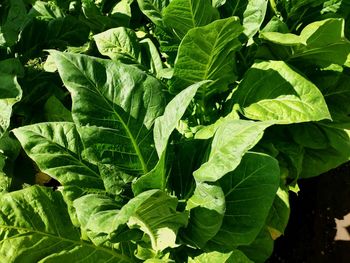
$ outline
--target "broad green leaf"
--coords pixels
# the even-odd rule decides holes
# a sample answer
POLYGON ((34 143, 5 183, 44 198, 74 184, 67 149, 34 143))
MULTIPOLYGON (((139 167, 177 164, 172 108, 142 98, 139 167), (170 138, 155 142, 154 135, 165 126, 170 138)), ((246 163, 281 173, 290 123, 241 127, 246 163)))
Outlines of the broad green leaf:
POLYGON ((211 0, 172 0, 168 6, 163 10, 163 22, 167 27, 172 29, 177 36, 182 39, 190 29, 206 25, 219 18, 219 14, 217 10, 211 6, 211 0))
POLYGON ((264 32, 260 34, 261 38, 278 45, 292 47, 292 52, 287 52, 287 56, 283 57, 283 59, 310 64, 315 64, 322 67, 328 66, 334 63, 341 65, 350 66, 350 42, 344 37, 344 31, 345 21, 340 18, 332 18, 315 22, 308 25, 301 31, 300 36, 288 33, 286 34, 275 32, 264 32))
POLYGON ((205 183, 197 183, 193 196, 188 200, 186 209, 190 211, 190 219, 187 227, 181 235, 183 240, 192 245, 201 248, 203 248, 207 242, 217 234, 221 226, 225 209, 225 197, 221 187, 216 185, 212 185, 205 183))
POLYGON ((274 247, 274 240, 272 239, 270 234, 268 230, 267 230, 265 226, 253 242, 250 245, 237 247, 240 250, 255 263, 265 263, 271 255, 273 251, 274 247))
POLYGON ((237 249, 235 249, 230 252, 226 253, 217 252, 217 251, 212 252, 204 253, 194 258, 190 258, 188 262, 191 263, 211 263, 215 262, 226 263, 254 263, 244 255, 244 253, 237 249))
POLYGON ((233 100, 241 106, 243 114, 248 118, 263 121, 272 120, 284 124, 314 121, 318 121, 324 119, 331 119, 327 106, 321 93, 314 84, 288 66, 284 61, 264 61, 255 63, 246 73, 236 92, 233 94, 233 100))
POLYGON ((206 26, 192 29, 185 36, 180 45, 174 68, 174 75, 170 87, 171 92, 177 93, 190 85, 203 80, 211 80, 214 82, 197 91, 204 96, 226 90, 228 85, 236 80, 234 53, 242 46, 237 37, 242 33, 243 29, 237 17, 231 17, 226 19, 217 20, 206 26))
POLYGON ((346 129, 340 128, 335 125, 331 124, 321 125, 323 132, 329 140, 329 146, 325 149, 317 149, 305 148, 305 153, 304 155, 302 172, 300 176, 302 178, 307 178, 319 175, 328 171, 350 160, 350 129, 346 129))
POLYGON ((162 16, 162 12, 167 5, 169 4, 170 0, 137 0, 137 2, 143 14, 147 16, 154 24, 158 26, 162 26, 163 24, 162 16))
POLYGON ((154 132, 154 137, 155 145, 159 158, 166 148, 169 139, 171 134, 176 127, 199 88, 210 81, 202 81, 188 87, 175 96, 168 104, 165 109, 164 114, 156 119, 153 132, 154 132))
POLYGON ((79 220, 84 228, 95 233, 104 233, 109 235, 117 232, 119 229, 127 224, 131 228, 138 228, 148 235, 151 241, 152 248, 157 251, 162 250, 168 247, 175 247, 176 234, 179 228, 187 225, 187 213, 176 212, 177 199, 169 196, 164 192, 157 190, 150 190, 140 194, 132 199, 119 210, 113 200, 104 196, 92 195, 86 195, 74 201, 74 206, 77 212, 79 220))
POLYGON ((122 55, 128 56, 136 61, 138 61, 140 54, 140 49, 137 37, 134 31, 128 28, 123 27, 113 28, 93 36, 95 40, 98 49, 101 54, 109 57, 113 60, 117 60, 122 55))
POLYGON ((160 81, 137 68, 130 65, 126 65, 116 61, 98 59, 88 56, 50 51, 57 64, 59 73, 66 87, 70 91, 73 103, 72 108, 73 121, 81 125, 95 125, 100 127, 82 127, 80 131, 81 135, 84 139, 86 150, 85 158, 89 158, 95 162, 112 162, 119 167, 136 174, 145 174, 156 164, 156 157, 153 153, 153 141, 151 128, 156 118, 163 113, 165 100, 162 91, 163 85, 160 81))
POLYGON ((311 76, 312 80, 319 88, 323 94, 333 118, 334 119, 338 117, 337 115, 348 115, 350 112, 350 104, 348 103, 348 99, 350 95, 350 88, 348 84, 350 81, 350 74, 347 72, 341 67, 340 72, 335 70, 326 70, 321 72, 317 71, 311 76))
POLYGON ((267 155, 250 152, 244 156, 239 166, 232 172, 223 177, 219 182, 225 195, 226 204, 226 208, 222 226, 216 236, 210 241, 223 248, 231 249, 239 245, 247 245, 253 242, 265 224, 270 209, 273 203, 279 184, 279 169, 278 162, 273 158, 267 155))
POLYGON ((198 181, 205 181, 214 182, 218 180, 226 174, 234 170, 239 164, 244 154, 256 144, 262 137, 265 129, 273 124, 272 122, 255 122, 243 120, 232 120, 226 122, 221 126, 217 130, 213 140, 209 157, 209 160, 193 173, 194 178, 198 181))
POLYGON ((270 1, 264 0, 248 0, 248 3, 246 8, 243 14, 243 20, 244 34, 249 38, 251 38, 259 31, 260 27, 264 20, 267 8, 268 2, 270 1))
POLYGON ((19 77, 23 77, 25 73, 24 71, 24 67, 22 65, 21 61, 17 58, 8 58, 10 59, 1 60, 0 63, 0 72, 4 74, 6 74, 15 75, 19 77))
POLYGON ((1 111, 0 118, 0 139, 8 128, 10 124, 10 120, 12 113, 12 108, 14 104, 21 100, 22 95, 22 91, 17 81, 17 77, 15 75, 1 72, 4 70, 0 69, 0 113, 1 111))
POLYGON ((289 130, 295 142, 302 146, 313 149, 324 149, 328 147, 329 147, 329 140, 324 132, 320 126, 314 123, 301 123, 301 124, 290 126, 289 130))
POLYGON ((51 122, 24 126, 13 130, 13 132, 21 144, 28 156, 35 161, 41 171, 53 177, 63 185, 76 185, 81 187, 96 188, 103 189, 103 184, 100 178, 96 167, 83 160, 81 154, 83 150, 83 146, 76 127, 73 123, 65 122, 51 122))
POLYGON ((23 190, 1 195, 0 232, 1 241, 0 256, 1 260, 7 262, 76 262, 80 261, 87 262, 110 262, 130 263, 134 261, 116 249, 112 250, 104 247, 99 247, 82 240, 78 229, 73 226, 71 221, 67 212, 67 208, 62 198, 61 192, 54 192, 48 188, 34 186, 23 190))

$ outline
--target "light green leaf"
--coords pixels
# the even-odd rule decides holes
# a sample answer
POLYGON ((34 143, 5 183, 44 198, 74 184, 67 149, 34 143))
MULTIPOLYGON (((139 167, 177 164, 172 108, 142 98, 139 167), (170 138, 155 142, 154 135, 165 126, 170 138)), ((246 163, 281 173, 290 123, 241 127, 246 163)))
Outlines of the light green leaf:
POLYGON ((132 190, 135 196, 147 190, 154 189, 156 189, 165 190, 167 181, 166 166, 166 154, 164 151, 161 156, 160 155, 159 160, 155 167, 149 172, 145 174, 140 177, 135 181, 132 184, 132 190))
POLYGON ((61 9, 52 2, 48 3, 43 1, 35 1, 35 2, 30 11, 28 15, 35 17, 37 17, 43 20, 53 20, 55 19, 64 17, 64 14, 61 9))
POLYGON ((115 233, 127 224, 131 228, 138 228, 148 235, 151 241, 152 248, 157 251, 162 250, 168 247, 175 247, 176 234, 179 228, 187 225, 187 213, 176 212, 177 199, 169 196, 164 192, 157 190, 150 190, 140 194, 132 199, 119 210, 113 200, 105 196, 93 195, 86 195, 74 201, 74 206, 77 212, 79 221, 86 230, 97 233, 104 233, 109 235, 115 233))
POLYGON ((270 209, 273 203, 279 184, 279 176, 280 172, 277 160, 267 155, 250 152, 244 156, 241 163, 233 172, 228 174, 219 181, 225 195, 226 207, 223 223, 221 228, 215 237, 210 241, 223 248, 231 249, 239 245, 247 245, 253 242, 265 224, 270 209))
POLYGON ((255 122, 243 120, 232 120, 226 122, 221 126, 217 130, 212 143, 209 160, 193 173, 194 178, 198 181, 204 181, 215 182, 229 172, 233 171, 239 164, 243 155, 257 143, 262 137, 265 129, 273 124, 272 122, 255 122))
POLYGON ((189 258, 189 263, 211 263, 215 262, 226 263, 253 263, 252 261, 247 258, 244 254, 244 253, 237 249, 235 249, 230 252, 226 253, 217 252, 217 251, 212 252, 204 253, 194 258, 189 258))
POLYGON ((334 63, 341 65, 350 66, 350 42, 344 37, 344 29, 345 23, 344 19, 338 18, 331 18, 325 20, 314 22, 306 26, 302 31, 299 36, 288 33, 286 34, 275 32, 264 32, 260 34, 260 38, 281 46, 293 47, 292 52, 287 52, 288 56, 283 58, 287 60, 298 61, 309 64, 315 64, 322 67, 326 67, 334 63))
POLYGON ((50 123, 44 123, 25 126, 13 130, 13 132, 30 158, 33 159, 41 171, 53 177, 63 185, 78 185, 81 187, 87 187, 103 189, 103 184, 97 171, 97 167, 82 160, 81 154, 83 150, 83 146, 76 127, 73 123, 65 122, 54 122, 50 123))
POLYGON ((267 8, 267 6, 269 2, 268 0, 249 0, 246 8, 243 14, 243 20, 244 34, 249 38, 251 38, 259 31, 260 27, 264 20, 267 8))
POLYGON ((177 93, 190 85, 203 80, 211 80, 214 82, 197 91, 204 96, 226 90, 228 85, 236 80, 234 53, 242 46, 237 37, 242 33, 243 29, 237 17, 231 17, 226 19, 217 20, 206 26, 191 29, 184 38, 180 45, 174 68, 174 74, 170 88, 171 92, 177 93))
POLYGON ((206 25, 219 18, 219 13, 216 9, 212 7, 210 0, 172 0, 168 6, 163 10, 163 21, 166 26, 172 29, 177 36, 182 39, 190 29, 206 25))
POLYGON ((165 101, 162 90, 163 85, 160 81, 137 68, 133 66, 123 64, 117 61, 104 60, 82 55, 50 51, 56 62, 59 73, 66 87, 70 91, 73 103, 72 108, 73 120, 80 125, 95 125, 99 127, 82 127, 80 131, 81 135, 84 139, 86 150, 84 157, 95 162, 103 161, 104 163, 111 162, 119 167, 137 174, 147 173, 156 164, 156 156, 152 155, 153 150, 152 146, 153 141, 151 128, 156 118, 163 113, 165 101))
POLYGON ((314 84, 295 71, 282 61, 265 61, 255 63, 246 73, 243 79, 233 97, 234 101, 239 104, 242 109, 243 113, 247 118, 264 121, 271 120, 284 124, 314 121, 318 121, 324 119, 331 119, 331 117, 324 99, 321 93, 314 84))
POLYGON ((208 139, 213 137, 217 129, 227 121, 236 120, 241 119, 236 111, 233 111, 224 117, 220 117, 216 122, 210 125, 201 127, 195 134, 195 139, 199 139, 203 140, 208 139))
POLYGON ((109 57, 113 60, 117 60, 122 55, 128 56, 136 61, 138 61, 140 54, 140 49, 137 37, 134 31, 128 28, 123 27, 113 28, 93 36, 95 40, 98 49, 101 54, 109 57))
POLYGON ((116 249, 112 250, 103 247, 99 247, 87 242, 81 240, 81 236, 78 229, 73 226, 71 221, 67 212, 67 208, 60 193, 44 187, 33 186, 20 191, 8 193, 0 196, 1 203, 0 224, 0 234, 1 238, 0 257, 2 261, 9 262, 76 262, 80 261, 87 262, 107 262, 130 263, 134 261, 116 249))
POLYGON ((0 69, 0 112, 1 112, 0 117, 0 139, 8 128, 10 124, 10 120, 12 113, 12 108, 14 104, 21 100, 22 95, 22 91, 17 81, 17 77, 12 74, 3 73, 3 69, 0 69))
POLYGON ((165 109, 164 114, 155 120, 154 132, 154 136, 155 146, 159 157, 161 156, 166 147, 171 134, 176 127, 199 88, 210 81, 202 81, 188 87, 175 96, 168 104, 165 109))
POLYGON ((163 9, 169 4, 170 0, 137 0, 139 6, 142 13, 146 15, 154 24, 158 26, 162 26, 163 25, 162 14, 163 9))
POLYGON ((152 73, 158 77, 156 78, 160 78, 162 77, 163 67, 163 62, 160 54, 157 48, 150 38, 146 38, 140 41, 141 48, 143 52, 143 55, 141 59, 141 64, 147 67, 150 71, 152 73))
POLYGON ((227 0, 212 0, 212 6, 217 8, 218 7, 219 7, 225 4, 227 0))

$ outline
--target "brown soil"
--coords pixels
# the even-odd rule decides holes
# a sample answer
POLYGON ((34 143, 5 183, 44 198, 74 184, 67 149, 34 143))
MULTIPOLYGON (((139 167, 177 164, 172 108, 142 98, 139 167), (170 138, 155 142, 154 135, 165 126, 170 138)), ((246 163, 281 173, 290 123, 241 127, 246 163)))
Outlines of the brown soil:
MULTIPOLYGON (((335 219, 343 219, 346 215, 350 213, 350 163, 349 163, 316 178, 300 180, 300 191, 298 195, 291 194, 291 217, 287 228, 284 235, 276 241, 274 252, 268 263, 350 263, 350 241, 334 241, 337 232, 335 219)), ((343 237, 350 233, 350 226, 345 227, 344 221, 340 225, 338 220, 338 228, 344 225, 340 238, 347 239, 343 237)))

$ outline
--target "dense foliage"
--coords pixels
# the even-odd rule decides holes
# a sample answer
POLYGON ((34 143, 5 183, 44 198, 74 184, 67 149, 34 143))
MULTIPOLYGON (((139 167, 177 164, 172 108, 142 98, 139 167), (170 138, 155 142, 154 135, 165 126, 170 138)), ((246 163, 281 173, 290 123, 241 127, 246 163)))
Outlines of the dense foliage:
POLYGON ((297 180, 318 175, 349 160, 350 154, 350 41, 350 2, 345 0, 120 0, 58 0, 54 1, 18 0, 3 0, 0 5, 0 262, 7 262, 203 262, 264 262, 272 252, 274 240, 284 232, 290 212, 288 200, 289 191, 298 191, 297 180))

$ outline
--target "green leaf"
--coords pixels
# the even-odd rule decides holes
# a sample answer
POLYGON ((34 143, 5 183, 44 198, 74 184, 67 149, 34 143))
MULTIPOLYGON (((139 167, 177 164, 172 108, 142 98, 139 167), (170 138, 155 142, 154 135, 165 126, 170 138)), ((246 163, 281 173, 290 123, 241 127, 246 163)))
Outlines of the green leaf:
POLYGON ((243 14, 243 20, 244 34, 249 38, 251 38, 259 31, 260 27, 264 20, 267 8, 269 1, 265 0, 249 0, 246 8, 243 14))
POLYGON ((131 228, 136 228, 140 229, 149 236, 153 249, 157 251, 162 250, 168 247, 175 247, 175 241, 177 232, 179 228, 186 225, 187 221, 187 213, 176 212, 177 199, 169 196, 163 192, 158 190, 150 190, 140 194, 132 199, 119 210, 113 200, 104 196, 92 195, 86 195, 74 201, 74 206, 77 212, 79 220, 84 228, 95 233, 104 233, 109 235, 116 232, 126 224, 131 228))
POLYGON ((140 48, 137 37, 134 31, 128 28, 123 27, 113 28, 93 36, 95 40, 98 49, 101 54, 109 57, 113 60, 117 60, 122 55, 128 56, 137 61, 138 61, 140 54, 140 48))
POLYGON ((41 171, 53 177, 63 185, 76 185, 81 187, 96 188, 103 189, 103 184, 100 178, 96 167, 83 160, 81 155, 83 150, 83 146, 76 127, 73 123, 65 122, 53 122, 51 123, 44 123, 25 126, 13 130, 13 132, 21 144, 28 156, 35 161, 41 171))
POLYGON ((7 131, 0 139, 0 193, 4 192, 8 192, 11 188, 14 174, 14 169, 15 161, 20 151, 20 145, 17 140, 9 136, 9 134, 7 131))
POLYGON ((38 17, 43 20, 51 20, 64 17, 64 14, 60 8, 52 2, 48 3, 43 1, 35 1, 34 6, 33 4, 32 8, 29 13, 30 16, 38 17))
POLYGON ((10 120, 12 113, 12 106, 22 99, 22 91, 17 81, 17 77, 12 74, 3 73, 1 68, 0 70, 0 84, 1 82, 0 91, 0 110, 1 114, 0 115, 0 139, 8 128, 10 124, 10 120))
POLYGON ((287 189, 279 188, 275 197, 275 199, 269 213, 266 223, 271 236, 274 240, 276 239, 283 234, 288 223, 290 213, 289 194, 287 189))
POLYGON ((255 122, 243 120, 231 120, 226 122, 221 126, 217 130, 213 140, 209 157, 209 160, 193 173, 194 178, 198 181, 204 181, 215 182, 229 172, 233 171, 239 164, 244 154, 256 144, 262 137, 265 129, 273 124, 272 122, 255 122))
POLYGON ((299 36, 288 33, 286 34, 275 32, 264 32, 260 34, 261 38, 278 45, 285 46, 292 46, 292 52, 287 52, 288 56, 283 57, 282 59, 317 65, 322 67, 326 67, 334 63, 341 65, 350 66, 350 42, 344 37, 344 31, 345 21, 340 18, 331 18, 324 20, 315 22, 308 25, 303 29, 299 36))
POLYGON ((230 252, 226 253, 217 252, 217 251, 212 252, 204 253, 194 258, 190 258, 188 262, 191 263, 210 263, 214 262, 227 263, 253 263, 253 261, 249 260, 244 254, 244 253, 237 249, 235 249, 230 252))
POLYGON ((149 172, 145 174, 140 177, 135 181, 132 184, 132 190, 135 196, 147 190, 154 189, 159 189, 164 191, 166 187, 167 180, 166 167, 166 154, 164 151, 161 156, 160 155, 159 160, 155 167, 149 172))
POLYGON ((279 171, 278 162, 273 158, 265 154, 251 153, 246 154, 243 158, 241 164, 232 172, 223 177, 219 182, 225 195, 226 207, 223 223, 221 228, 215 237, 211 241, 216 245, 226 249, 231 249, 239 245, 247 245, 253 242, 265 224, 270 209, 273 203, 279 184, 279 171))
POLYGON ((170 89, 172 93, 177 93, 190 85, 203 80, 212 80, 213 83, 197 91, 204 96, 226 90, 228 85, 236 80, 234 53, 242 46, 237 37, 242 33, 243 29, 237 17, 232 17, 225 19, 217 20, 206 26, 195 28, 190 30, 181 42, 177 56, 176 62, 174 68, 174 76, 170 84, 170 89))
POLYGON ((153 142, 151 128, 156 118, 163 113, 165 100, 162 92, 163 84, 158 80, 137 68, 130 65, 126 65, 116 61, 98 59, 88 56, 51 51, 57 65, 59 73, 66 87, 70 91, 73 103, 72 108, 73 120, 80 125, 95 125, 100 127, 82 127, 80 131, 86 150, 85 158, 88 158, 95 162, 103 161, 104 163, 111 162, 121 168, 136 174, 145 174, 156 164, 156 156, 151 154, 154 150, 152 146, 153 142))
POLYGON ((81 236, 78 229, 73 226, 71 221, 67 212, 67 208, 60 193, 44 187, 33 186, 20 191, 5 194, 0 196, 1 201, 0 226, 0 234, 1 240, 0 257, 3 261, 10 262, 73 262, 82 261, 86 262, 109 261, 124 263, 134 262, 119 250, 112 250, 102 247, 98 247, 90 243, 81 240, 81 236))
POLYGON ((329 140, 324 132, 320 126, 314 123, 301 123, 301 124, 290 126, 289 130, 295 142, 302 146, 313 149, 324 149, 328 147, 329 147, 329 140))
MULTIPOLYGON (((27 21, 26 16, 27 13, 25 3, 21 0, 9 0, 8 3, 9 7, 8 12, 1 17, 0 24, 0 47, 10 47, 14 45, 18 40, 18 36, 25 22, 27 21)), ((6 7, 5 3, 4 4, 6 7)))
POLYGON ((137 0, 137 2, 143 14, 147 16, 154 24, 158 26, 162 26, 163 22, 162 17, 162 12, 167 5, 169 4, 170 0, 137 0))
POLYGON ((164 114, 156 119, 154 129, 154 137, 155 145, 159 158, 166 148, 169 139, 171 134, 176 127, 199 88, 210 81, 202 81, 188 87, 175 96, 168 104, 165 109, 164 114))
POLYGON ((284 124, 314 121, 318 121, 324 119, 331 119, 327 106, 321 93, 314 84, 295 71, 282 61, 265 61, 255 63, 246 73, 243 79, 233 97, 234 101, 239 104, 242 109, 243 113, 247 118, 264 121, 271 120, 284 124))
POLYGON ((61 101, 54 96, 51 96, 47 101, 44 106, 44 113, 47 120, 48 121, 52 122, 59 121, 66 121, 70 122, 73 121, 72 118, 71 112, 63 105, 61 101))
POLYGON ((240 250, 255 263, 265 263, 271 255, 273 251, 274 247, 274 241, 271 237, 271 236, 268 230, 264 227, 257 237, 250 245, 237 247, 240 250))
POLYGON ((212 185, 205 183, 197 183, 193 196, 188 200, 186 209, 190 211, 190 219, 187 227, 181 235, 183 240, 192 245, 201 248, 203 248, 207 242, 217 234, 222 224, 223 216, 225 212, 225 197, 221 187, 216 185, 212 185))
POLYGON ((219 19, 219 14, 217 10, 211 6, 211 0, 172 0, 168 6, 163 10, 163 22, 167 27, 172 29, 177 36, 182 39, 190 29, 206 25, 210 23, 215 20, 219 19))
POLYGON ((305 178, 316 176, 336 167, 350 160, 350 129, 344 129, 336 126, 336 124, 327 124, 321 126, 323 132, 329 140, 329 146, 325 149, 317 149, 305 148, 302 171, 300 177, 305 178))
POLYGON ((163 71, 168 69, 169 68, 163 69, 163 62, 160 54, 157 48, 150 38, 146 38, 142 40, 141 39, 140 44, 143 55, 140 60, 142 65, 146 66, 150 71, 152 73, 157 76, 158 79, 163 78, 162 73, 163 71))

